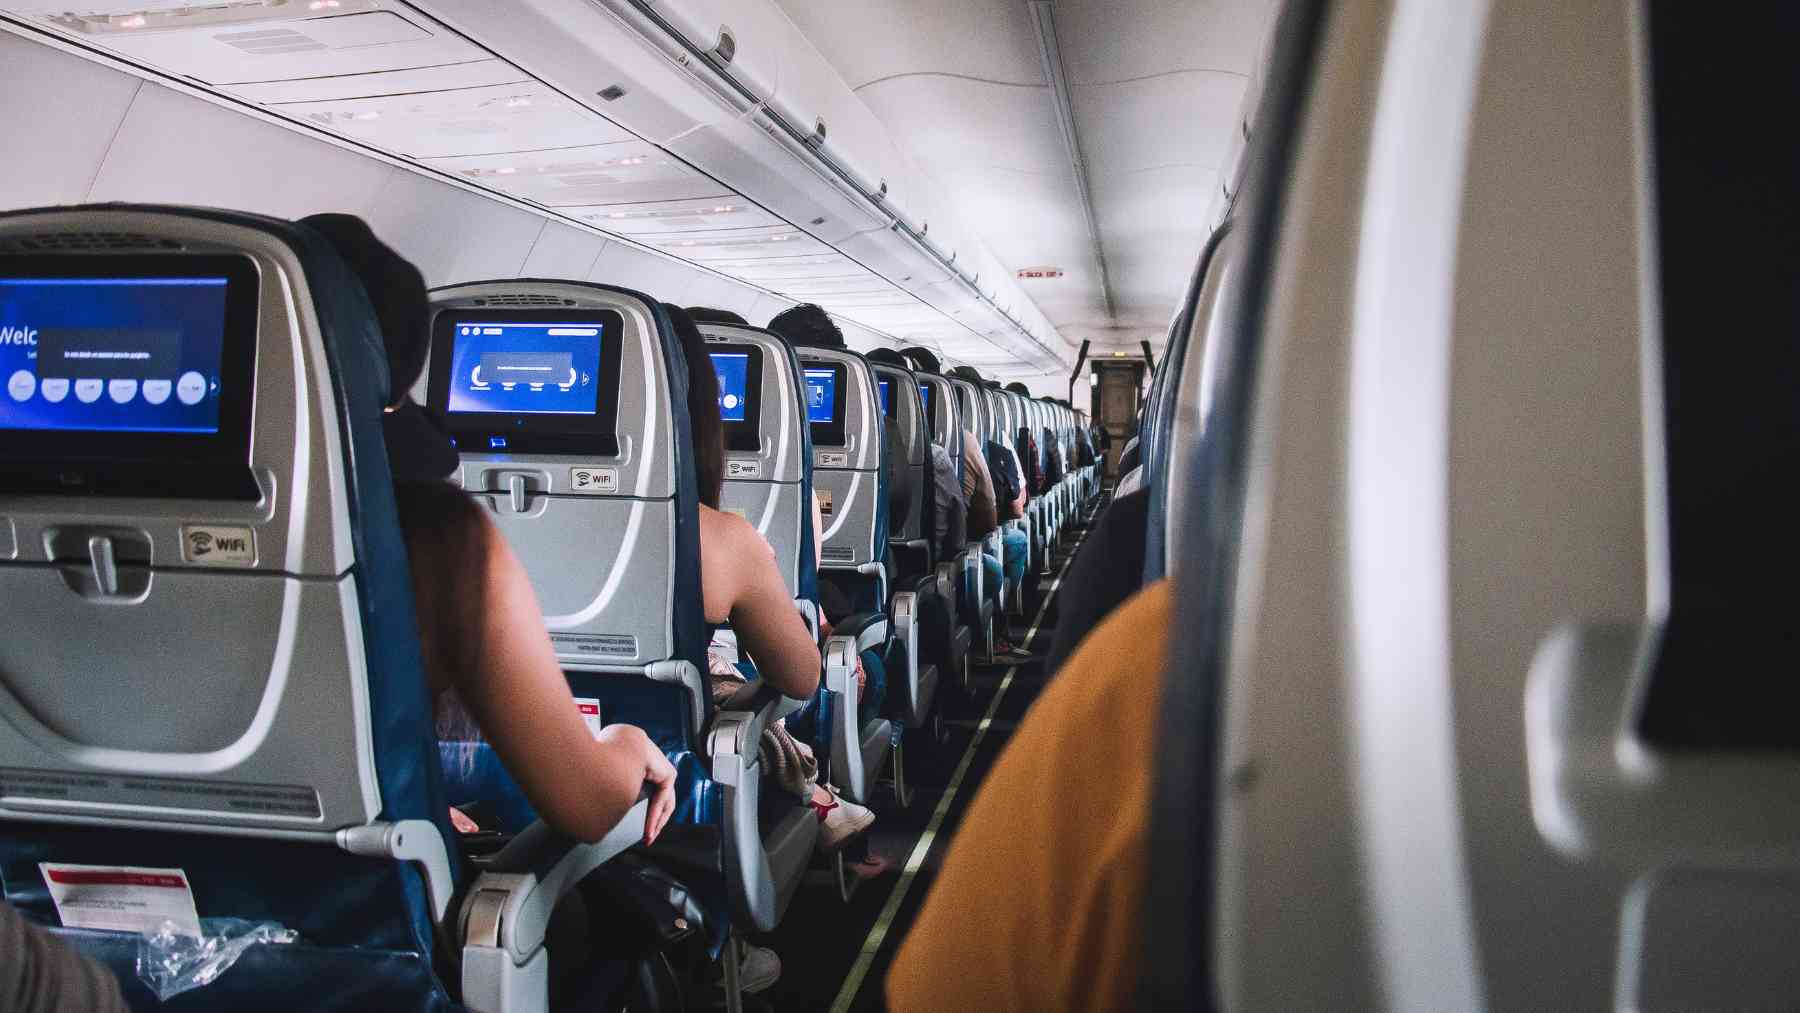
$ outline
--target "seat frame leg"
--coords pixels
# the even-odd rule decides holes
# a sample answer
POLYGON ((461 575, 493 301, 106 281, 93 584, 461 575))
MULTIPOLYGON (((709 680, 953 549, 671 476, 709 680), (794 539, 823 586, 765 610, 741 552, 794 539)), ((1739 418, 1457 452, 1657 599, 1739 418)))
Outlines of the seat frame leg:
POLYGON ((741 987, 741 963, 744 953, 743 944, 735 932, 727 940, 726 949, 724 953, 724 1002, 727 1013, 743 1013, 744 1003, 741 987))

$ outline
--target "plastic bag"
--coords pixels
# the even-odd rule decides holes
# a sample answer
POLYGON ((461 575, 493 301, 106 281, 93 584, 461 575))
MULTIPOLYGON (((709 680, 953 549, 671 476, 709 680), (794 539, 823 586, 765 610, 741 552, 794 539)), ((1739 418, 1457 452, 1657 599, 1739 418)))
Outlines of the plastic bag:
POLYGON ((293 943, 298 937, 296 932, 272 921, 254 922, 231 918, 201 919, 202 936, 187 935, 175 922, 166 920, 154 931, 140 935, 136 969, 138 976, 163 1002, 183 992, 210 984, 229 969, 249 947, 261 943, 293 943))

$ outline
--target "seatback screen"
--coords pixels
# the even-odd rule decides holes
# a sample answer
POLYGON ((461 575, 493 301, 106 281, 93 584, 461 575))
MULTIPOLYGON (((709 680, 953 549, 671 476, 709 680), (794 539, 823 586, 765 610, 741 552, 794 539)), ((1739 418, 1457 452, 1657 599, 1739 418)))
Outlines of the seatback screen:
POLYGON ((57 256, 0 258, 0 453, 14 488, 110 494, 168 493, 199 498, 255 498, 257 491, 247 472, 256 333, 257 272, 250 260, 234 256, 57 256), (31 460, 108 462, 71 466, 51 484, 31 460), (158 469, 167 477, 151 480, 146 472, 158 469))
POLYGON ((442 413, 461 452, 615 454, 624 320, 617 312, 602 310, 464 310, 451 308, 438 311, 434 323, 428 402, 442 413))
POLYGON ((848 384, 847 368, 841 363, 812 360, 802 360, 804 394, 812 441, 817 446, 841 447, 846 445, 846 422, 845 401, 848 384))
POLYGON ((806 368, 804 372, 808 418, 812 423, 834 423, 837 419, 837 373, 829 367, 821 368, 806 368))
POLYGON ((454 321, 455 336, 448 409, 452 413, 563 414, 591 415, 596 411, 598 399, 597 377, 605 328, 603 323, 495 321, 454 321))
POLYGON ((932 389, 929 384, 921 383, 919 387, 922 401, 922 408, 927 422, 926 429, 934 438, 936 435, 936 421, 932 411, 932 389))
POLYGON ((880 399, 884 415, 891 420, 895 417, 895 408, 891 396, 891 382, 885 378, 878 381, 880 399))
POLYGON ((719 390, 719 407, 721 419, 727 422, 744 422, 750 403, 750 393, 748 389, 748 375, 749 357, 746 353, 712 352, 711 356, 719 390))
POLYGON ((0 403, 0 418, 6 427, 18 429, 180 433, 216 433, 219 428, 219 392, 224 337, 227 278, 214 276, 181 278, 0 278, 0 374, 6 377, 6 399, 0 403))
POLYGON ((709 339, 709 352, 719 388, 718 400, 720 417, 723 424, 726 449, 733 452, 760 453, 762 449, 760 431, 763 351, 759 346, 747 343, 720 343, 709 339))

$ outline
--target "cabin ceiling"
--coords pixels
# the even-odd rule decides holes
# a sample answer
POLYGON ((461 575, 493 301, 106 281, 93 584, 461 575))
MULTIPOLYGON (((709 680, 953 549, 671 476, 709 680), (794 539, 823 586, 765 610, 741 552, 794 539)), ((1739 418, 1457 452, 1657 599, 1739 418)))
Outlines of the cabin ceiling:
POLYGON ((1142 338, 1159 345, 1206 237, 1206 212, 1220 188, 1220 169, 1274 6, 1272 0, 1054 0, 1051 9, 1111 292, 1111 312, 1045 65, 1031 0, 778 0, 785 12, 892 134, 897 144, 947 191, 965 228, 975 232, 1008 270, 1061 267, 1062 278, 1021 280, 1020 285, 1066 339, 1093 338, 1097 349, 1134 346, 1142 338))
POLYGON ((68 40, 82 53, 113 58, 306 132, 321 132, 413 167, 793 300, 817 301, 842 320, 1007 377, 1065 373, 1084 337, 1103 352, 1161 339, 1199 251, 1273 0, 1117 0, 930 0, 901 4, 843 0, 0 0, 20 31, 68 40), (1092 237, 1039 38, 1046 10, 1053 23, 1099 238, 1092 237), (832 130, 809 141, 783 140, 772 110, 805 129, 829 121, 832 130), (725 31, 735 32, 736 59, 705 68, 725 31), (868 184, 835 180, 814 158, 861 170, 868 184), (749 98, 720 96, 719 74, 747 83, 749 98), (1018 279, 1030 267, 1060 268, 1061 278, 1018 279))

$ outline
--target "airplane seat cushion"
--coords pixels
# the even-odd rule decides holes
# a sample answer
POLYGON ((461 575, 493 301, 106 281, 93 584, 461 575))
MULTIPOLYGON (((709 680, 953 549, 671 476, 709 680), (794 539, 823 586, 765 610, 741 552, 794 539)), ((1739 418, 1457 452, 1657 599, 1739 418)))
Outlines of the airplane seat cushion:
MULTIPOLYGON (((261 967, 259 974, 236 972, 184 997, 194 1003, 229 1005, 235 991, 253 987, 260 997, 269 980, 291 973, 312 982, 307 1008, 323 1008, 330 998, 316 993, 318 980, 386 992, 386 1008, 447 1009, 450 1000, 430 965, 434 946, 432 908, 422 875, 407 863, 352 855, 328 844, 151 830, 34 824, 7 826, 0 836, 0 874, 8 900, 41 924, 58 924, 36 862, 50 860, 186 868, 201 916, 275 920, 300 932, 302 945, 267 948, 244 967, 261 967), (266 876, 269 868, 283 869, 282 877, 266 876)), ((413 593, 383 435, 383 409, 389 402, 389 366, 376 315, 358 279, 324 237, 304 226, 265 216, 211 209, 179 208, 179 215, 264 232, 294 251, 305 275, 331 375, 331 393, 344 447, 346 501, 357 573, 356 600, 365 652, 372 750, 383 821, 421 819, 433 823, 448 844, 456 839, 449 822, 413 609, 413 593)), ((136 936, 57 930, 80 941, 128 981, 134 976, 136 936)), ((168 208, 119 204, 96 206, 90 210, 168 213, 168 208)), ((461 872, 452 846, 452 877, 461 872)))
POLYGON ((1059 596, 1056 632, 1044 671, 1054 674, 1087 634, 1144 585, 1144 560, 1150 496, 1141 489, 1114 499, 1095 520, 1071 563, 1059 596))

